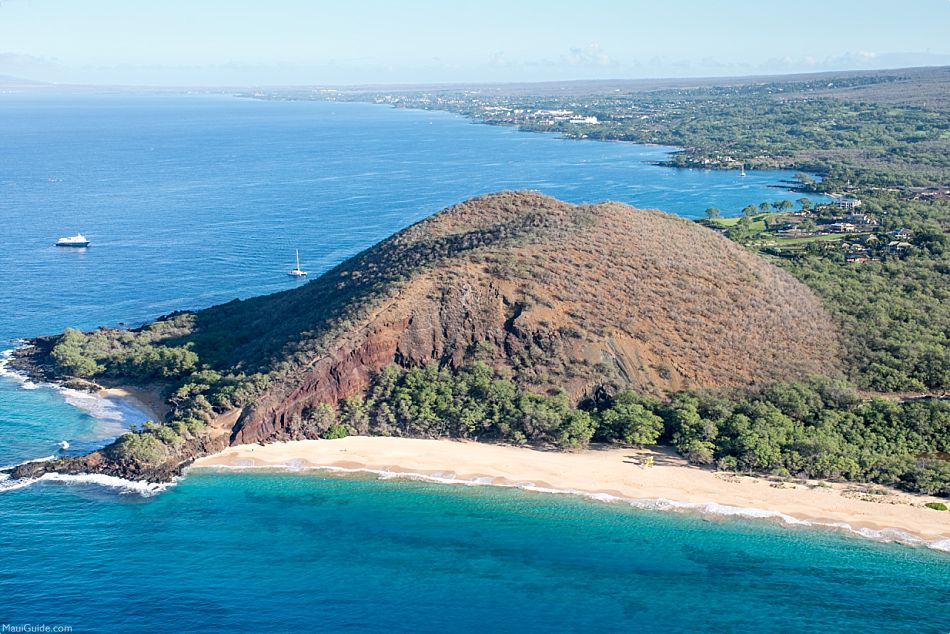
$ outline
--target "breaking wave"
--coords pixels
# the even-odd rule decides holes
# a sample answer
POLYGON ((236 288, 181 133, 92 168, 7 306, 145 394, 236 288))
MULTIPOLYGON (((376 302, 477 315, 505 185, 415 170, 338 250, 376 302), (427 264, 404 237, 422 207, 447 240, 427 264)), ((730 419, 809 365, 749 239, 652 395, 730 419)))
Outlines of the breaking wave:
POLYGON ((12 359, 14 352, 17 348, 11 348, 0 351, 0 376, 12 379, 21 383, 24 389, 35 389, 36 385, 25 375, 9 368, 9 363, 12 359), (35 387, 26 387, 26 384, 30 384, 35 387))
POLYGON ((31 390, 46 388, 59 392, 66 403, 86 413, 96 421, 95 433, 101 440, 109 441, 127 432, 130 423, 140 423, 153 417, 122 397, 104 396, 51 383, 44 382, 36 383, 25 374, 9 367, 10 362, 17 347, 0 351, 0 377, 5 377, 20 383, 20 389, 31 390))
POLYGON ((115 489, 124 494, 137 494, 143 497, 149 497, 157 494, 176 484, 176 480, 170 483, 155 483, 144 481, 134 481, 102 474, 69 474, 47 473, 38 478, 32 478, 12 479, 7 473, 0 473, 0 493, 6 492, 26 487, 41 481, 55 482, 73 486, 78 485, 91 485, 115 489))

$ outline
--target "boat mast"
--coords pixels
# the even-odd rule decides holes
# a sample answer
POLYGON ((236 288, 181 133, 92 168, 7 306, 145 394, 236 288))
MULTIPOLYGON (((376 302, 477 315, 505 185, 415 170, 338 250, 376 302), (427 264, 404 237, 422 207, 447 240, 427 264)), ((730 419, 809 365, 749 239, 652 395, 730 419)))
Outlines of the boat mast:
POLYGON ((299 261, 299 250, 295 250, 296 258, 296 269, 294 269, 298 271, 300 270, 299 261))

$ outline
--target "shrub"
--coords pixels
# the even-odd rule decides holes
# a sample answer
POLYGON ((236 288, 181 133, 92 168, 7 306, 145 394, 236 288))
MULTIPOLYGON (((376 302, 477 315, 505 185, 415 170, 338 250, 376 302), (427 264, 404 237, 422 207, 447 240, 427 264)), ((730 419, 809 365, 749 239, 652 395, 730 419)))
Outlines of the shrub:
POLYGON ((625 444, 642 446, 656 444, 663 430, 663 420, 649 408, 651 404, 632 392, 628 391, 622 391, 616 396, 609 408, 599 413, 598 435, 605 440, 615 439, 625 444))
POLYGON ((126 433, 108 449, 113 459, 120 461, 126 460, 146 464, 159 464, 168 456, 168 448, 157 436, 147 432, 126 433))
POLYGON ((937 502, 929 502, 924 504, 928 508, 939 511, 948 511, 948 507, 945 503, 937 502))
POLYGON ((322 435, 321 437, 328 440, 344 438, 348 436, 347 428, 343 425, 336 423, 332 423, 329 427, 322 435))
POLYGON ((51 356, 61 370, 76 377, 89 378, 102 372, 104 368, 91 356, 85 350, 87 336, 77 329, 67 328, 51 351, 51 356))

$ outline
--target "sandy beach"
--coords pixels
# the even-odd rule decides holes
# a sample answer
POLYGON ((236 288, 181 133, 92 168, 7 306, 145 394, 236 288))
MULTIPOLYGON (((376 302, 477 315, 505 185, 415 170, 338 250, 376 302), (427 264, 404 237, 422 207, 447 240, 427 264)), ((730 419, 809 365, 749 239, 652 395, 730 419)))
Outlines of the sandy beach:
MULTIPOLYGON (((195 462, 192 468, 315 468, 362 469, 390 474, 416 475, 445 480, 572 492, 642 501, 664 500, 701 511, 781 518, 787 523, 846 524, 852 530, 870 537, 914 541, 907 536, 950 550, 950 513, 926 508, 923 503, 939 499, 876 486, 808 481, 782 482, 693 467, 672 452, 643 449, 606 448, 567 453, 471 442, 381 437, 352 437, 336 440, 311 440, 265 445, 239 445, 195 462), (653 457, 653 466, 646 466, 646 458, 653 457)), ((660 508, 681 506, 661 501, 660 508)))
POLYGON ((133 404, 139 409, 150 416, 156 422, 163 422, 169 410, 168 404, 161 396, 158 389, 153 389, 130 387, 106 387, 95 392, 98 397, 123 399, 133 404))

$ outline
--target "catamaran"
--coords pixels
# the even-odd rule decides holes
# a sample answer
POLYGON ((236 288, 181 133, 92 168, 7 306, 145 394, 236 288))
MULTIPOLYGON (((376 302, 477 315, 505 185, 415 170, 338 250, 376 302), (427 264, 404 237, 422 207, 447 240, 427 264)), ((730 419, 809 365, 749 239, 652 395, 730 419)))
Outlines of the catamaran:
POLYGON ((75 236, 63 237, 59 238, 56 242, 56 246, 65 247, 88 247, 90 243, 81 233, 77 233, 75 236))
POLYGON ((299 256, 299 250, 295 250, 296 258, 296 267, 288 272, 288 275, 296 277, 302 277, 307 276, 307 272, 300 269, 299 256))

